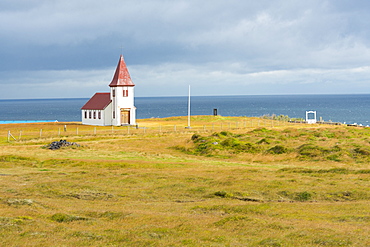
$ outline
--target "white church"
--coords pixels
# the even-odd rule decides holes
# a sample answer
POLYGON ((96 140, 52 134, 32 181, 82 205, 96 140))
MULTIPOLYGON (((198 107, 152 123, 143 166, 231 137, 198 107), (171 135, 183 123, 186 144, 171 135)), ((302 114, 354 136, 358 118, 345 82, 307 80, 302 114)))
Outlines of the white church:
POLYGON ((82 112, 82 124, 88 125, 109 126, 136 125, 136 108, 134 105, 134 84, 132 81, 123 57, 121 54, 113 79, 109 85, 110 89, 110 93, 97 93, 81 108, 82 112))

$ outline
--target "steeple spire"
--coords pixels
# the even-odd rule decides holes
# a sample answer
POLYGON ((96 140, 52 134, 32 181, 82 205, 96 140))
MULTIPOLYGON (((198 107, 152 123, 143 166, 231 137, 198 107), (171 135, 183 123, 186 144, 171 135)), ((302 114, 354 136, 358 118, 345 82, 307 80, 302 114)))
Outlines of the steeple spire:
POLYGON ((114 76, 110 84, 109 85, 110 87, 125 86, 135 86, 131 79, 131 78, 124 60, 123 55, 120 55, 120 57, 114 76))

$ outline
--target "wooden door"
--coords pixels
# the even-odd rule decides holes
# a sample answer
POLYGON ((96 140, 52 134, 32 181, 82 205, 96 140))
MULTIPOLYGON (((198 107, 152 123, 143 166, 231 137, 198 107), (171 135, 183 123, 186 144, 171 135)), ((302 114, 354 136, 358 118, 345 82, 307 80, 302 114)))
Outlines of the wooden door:
POLYGON ((121 109, 121 125, 126 124, 130 124, 130 111, 128 110, 121 109))

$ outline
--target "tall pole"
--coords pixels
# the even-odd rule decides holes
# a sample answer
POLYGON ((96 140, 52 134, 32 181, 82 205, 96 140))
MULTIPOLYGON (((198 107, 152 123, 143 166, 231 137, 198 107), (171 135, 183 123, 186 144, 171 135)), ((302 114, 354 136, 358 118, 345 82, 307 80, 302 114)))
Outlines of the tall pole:
POLYGON ((189 84, 188 99, 188 128, 190 128, 190 113, 191 115, 190 108, 190 86, 189 84))

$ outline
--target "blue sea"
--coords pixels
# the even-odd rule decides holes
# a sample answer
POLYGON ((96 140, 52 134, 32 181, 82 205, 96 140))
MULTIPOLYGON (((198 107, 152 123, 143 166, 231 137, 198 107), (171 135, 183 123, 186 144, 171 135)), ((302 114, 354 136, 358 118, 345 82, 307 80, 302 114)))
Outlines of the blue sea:
MULTIPOLYGON (((213 109, 217 109, 219 115, 226 116, 259 116, 276 114, 277 115, 287 115, 292 118, 305 118, 305 112, 308 110, 313 110, 317 112, 317 120, 321 117, 324 121, 343 122, 341 123, 369 125, 370 117, 370 94, 358 94, 354 95, 265 95, 215 96, 191 96, 191 115, 213 115, 213 109)), ((88 98, 71 98, 67 99, 35 99, 13 100, 0 100, 0 121, 19 121, 56 120, 60 122, 67 121, 81 121, 81 117, 80 108, 87 102, 88 98)), ((137 111, 137 119, 177 116, 186 116, 188 113, 188 96, 181 97, 135 97, 135 104, 137 111)))

